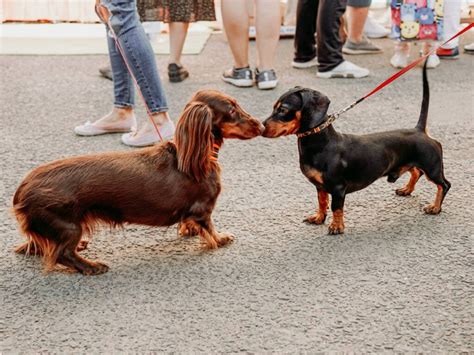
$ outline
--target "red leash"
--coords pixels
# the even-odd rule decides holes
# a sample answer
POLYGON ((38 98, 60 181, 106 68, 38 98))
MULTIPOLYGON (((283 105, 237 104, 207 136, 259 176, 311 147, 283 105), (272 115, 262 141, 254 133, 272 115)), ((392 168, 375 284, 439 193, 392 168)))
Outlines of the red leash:
POLYGON ((434 48, 426 54, 417 59, 411 63, 406 67, 397 72, 393 75, 384 81, 371 91, 367 94, 341 110, 329 115, 334 118, 331 122, 338 118, 339 116, 374 94, 397 79, 404 74, 421 62, 430 55, 434 53, 437 49, 463 34, 473 27, 474 23, 471 23, 439 46, 434 48))
POLYGON ((139 94, 143 102, 147 112, 147 114, 155 129, 161 141, 163 141, 162 136, 156 123, 152 118, 152 114, 140 89, 138 82, 132 71, 130 66, 127 60, 123 49, 118 40, 118 38, 113 29, 110 22, 111 14, 108 8, 101 4, 97 3, 95 6, 96 13, 102 22, 108 25, 108 29, 113 36, 116 46, 119 51, 126 66, 133 80, 139 94))

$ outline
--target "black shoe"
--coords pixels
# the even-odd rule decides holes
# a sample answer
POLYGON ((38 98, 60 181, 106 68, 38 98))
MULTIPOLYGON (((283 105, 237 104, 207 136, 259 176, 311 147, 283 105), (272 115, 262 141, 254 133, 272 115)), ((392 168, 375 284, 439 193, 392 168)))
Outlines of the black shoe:
POLYGON ((106 66, 106 67, 99 68, 99 71, 102 77, 107 78, 105 79, 113 80, 113 76, 111 67, 110 66, 106 66))
POLYGON ((176 63, 172 63, 168 65, 168 74, 170 82, 175 82, 173 83, 181 82, 184 80, 189 77, 189 72, 182 66, 176 64, 176 63))

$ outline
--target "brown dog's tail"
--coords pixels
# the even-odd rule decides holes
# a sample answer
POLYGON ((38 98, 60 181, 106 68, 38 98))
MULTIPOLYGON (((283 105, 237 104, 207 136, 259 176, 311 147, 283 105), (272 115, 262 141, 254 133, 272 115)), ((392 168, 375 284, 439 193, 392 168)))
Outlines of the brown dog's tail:
POLYGON ((56 263, 59 251, 59 245, 51 238, 44 234, 39 226, 42 222, 41 217, 35 213, 35 209, 32 205, 34 198, 27 183, 23 182, 17 190, 13 199, 13 212, 19 224, 20 230, 27 238, 27 242, 18 246, 15 250, 17 253, 29 255, 35 254, 43 256, 45 263, 46 270, 52 268, 56 263))
POLYGON ((429 102, 430 97, 429 86, 427 75, 427 63, 428 59, 426 59, 424 64, 423 67, 423 96, 420 115, 416 128, 417 129, 421 131, 426 132, 427 120, 428 116, 429 102))

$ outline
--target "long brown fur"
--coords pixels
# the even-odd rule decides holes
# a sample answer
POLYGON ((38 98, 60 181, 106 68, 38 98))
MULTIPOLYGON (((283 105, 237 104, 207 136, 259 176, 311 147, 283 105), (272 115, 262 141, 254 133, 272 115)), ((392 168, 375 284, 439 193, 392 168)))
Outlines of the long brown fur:
POLYGON ((114 227, 128 223, 155 226, 168 226, 178 223, 189 223, 187 230, 198 233, 208 249, 214 249, 232 241, 232 234, 218 233, 214 228, 211 215, 220 191, 220 169, 216 160, 211 158, 213 146, 220 146, 225 138, 249 139, 262 134, 263 125, 239 107, 234 99, 217 91, 208 90, 197 93, 186 107, 178 122, 174 142, 166 142, 149 148, 125 152, 116 152, 68 158, 43 165, 30 172, 18 188, 13 199, 13 209, 21 230, 27 236, 27 241, 15 250, 20 253, 42 255, 47 270, 59 263, 87 275, 101 274, 109 269, 105 264, 88 260, 78 254, 82 238, 94 232, 96 225, 107 224, 114 227))

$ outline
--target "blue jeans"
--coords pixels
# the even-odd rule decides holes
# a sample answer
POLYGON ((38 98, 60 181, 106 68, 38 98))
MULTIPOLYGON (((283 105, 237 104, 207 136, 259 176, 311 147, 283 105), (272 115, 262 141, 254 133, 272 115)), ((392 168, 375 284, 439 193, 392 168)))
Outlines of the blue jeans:
MULTIPOLYGON (((111 13, 110 23, 124 52, 130 67, 136 79, 149 109, 153 113, 160 112, 164 112, 168 110, 166 99, 157 68, 154 54, 149 40, 144 31, 137 12, 135 0, 101 0, 101 3, 107 7, 111 13)), ((109 54, 112 68, 114 87, 114 107, 132 107, 135 102, 134 82, 120 53, 111 34, 109 32, 107 36, 109 54)))

